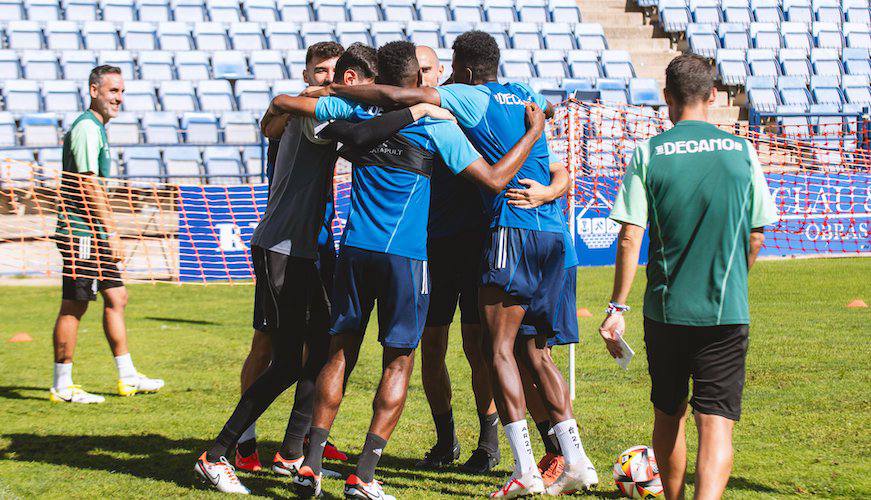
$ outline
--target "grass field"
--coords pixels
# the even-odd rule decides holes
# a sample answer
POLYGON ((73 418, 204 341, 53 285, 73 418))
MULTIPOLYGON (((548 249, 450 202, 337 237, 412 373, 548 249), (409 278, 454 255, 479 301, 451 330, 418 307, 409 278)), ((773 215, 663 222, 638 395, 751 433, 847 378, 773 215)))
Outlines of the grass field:
MULTIPOLYGON (((51 378, 51 330, 60 290, 35 287, 0 287, 0 497, 125 497, 216 496, 193 486, 191 470, 194 461, 228 416, 238 397, 239 370, 250 341, 251 287, 130 286, 129 325, 131 347, 138 370, 167 380, 162 394, 126 399, 111 395, 116 379, 114 364, 103 339, 96 306, 82 324, 74 377, 86 389, 108 395, 106 404, 94 406, 56 405, 46 400, 51 378), (29 332, 34 342, 6 343, 16 332, 29 332)), ((751 274, 752 329, 743 419, 736 429, 736 458, 728 498, 765 498, 816 495, 826 497, 871 498, 871 368, 871 310, 844 307, 854 297, 871 301, 871 259, 761 261, 751 274)), ((594 312, 594 318, 583 318, 578 358, 578 398, 574 403, 585 444, 603 480, 593 496, 615 497, 609 469, 616 455, 628 446, 650 442, 651 413, 639 313, 631 312, 627 340, 640 354, 625 373, 608 357, 594 330, 609 293, 612 268, 580 270, 578 303, 594 312)), ((414 470, 414 463, 435 439, 419 376, 416 372, 405 411, 378 471, 388 492, 402 498, 483 496, 506 477, 511 455, 503 438, 503 463, 496 472, 482 476, 414 470)), ((342 448, 355 455, 361 448, 380 368, 380 350, 371 331, 331 437, 342 448)), ((474 446, 477 425, 466 365, 455 328, 448 360, 454 383, 454 408, 464 459, 474 446)), ((261 456, 271 458, 282 436, 292 400, 292 390, 279 399, 258 423, 261 456)), ((241 477, 255 494, 276 497, 293 496, 286 480, 266 474, 241 477)), ((630 303, 639 307, 644 277, 639 275, 630 303)), ((341 481, 326 480, 327 495, 341 494, 341 481)), ((559 365, 566 366, 566 350, 557 353, 559 365)), ((534 440, 537 455, 543 447, 534 440)), ((346 474, 351 467, 336 466, 346 474)))

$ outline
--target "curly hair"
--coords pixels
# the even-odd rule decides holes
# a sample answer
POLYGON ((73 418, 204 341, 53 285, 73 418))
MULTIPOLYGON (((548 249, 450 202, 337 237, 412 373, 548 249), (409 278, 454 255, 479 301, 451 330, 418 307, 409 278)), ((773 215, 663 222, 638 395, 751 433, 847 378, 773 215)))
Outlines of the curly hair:
POLYGON ((313 44, 308 49, 306 55, 306 65, 311 64, 313 60, 321 61, 338 57, 345 51, 341 44, 331 41, 325 41, 313 44))
POLYGON ((378 66, 378 79, 379 83, 400 86, 406 85, 413 76, 415 79, 419 71, 419 66, 416 56, 416 48, 413 43, 406 41, 394 41, 386 44, 379 48, 377 52, 378 66))
POLYGON ((488 33, 482 31, 473 30, 464 33, 457 37, 453 43, 454 59, 462 66, 471 69, 474 78, 478 79, 485 78, 493 78, 497 77, 500 58, 500 49, 495 39, 488 33))
POLYGON ((339 58, 336 63, 335 70, 335 81, 341 83, 346 71, 353 70, 362 78, 375 78, 378 72, 377 65, 377 55, 375 49, 362 43, 357 42, 350 45, 339 58))

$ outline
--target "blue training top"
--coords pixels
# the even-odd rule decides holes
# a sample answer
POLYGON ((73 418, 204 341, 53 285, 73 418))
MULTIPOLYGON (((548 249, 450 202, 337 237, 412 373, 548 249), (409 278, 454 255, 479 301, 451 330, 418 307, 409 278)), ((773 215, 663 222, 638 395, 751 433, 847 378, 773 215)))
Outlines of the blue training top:
MULTIPOLYGON (((547 100, 542 95, 535 93, 525 84, 490 82, 482 85, 453 84, 436 88, 441 98, 441 106, 452 112, 470 140, 489 163, 494 164, 506 154, 526 132, 525 115, 525 103, 532 101, 544 109, 547 100)), ((554 201, 531 210, 508 205, 504 190, 496 196, 487 196, 485 204, 490 211, 490 226, 514 227, 539 231, 564 232, 564 221, 560 210, 554 201)), ((544 185, 550 185, 549 152, 546 138, 543 132, 541 137, 534 145, 528 158, 506 188, 526 188, 517 181, 523 179, 532 179, 544 185)))
MULTIPOLYGON (((397 255, 420 260, 427 260, 427 230, 431 187, 429 177, 416 172, 384 165, 353 165, 352 176, 351 207, 341 244, 373 251, 397 255)), ((439 155, 442 161, 434 168, 446 168, 453 174, 458 174, 481 156, 469 142, 455 123, 444 120, 435 120, 425 117, 401 129, 399 134, 421 148, 439 155)), ((378 107, 365 107, 352 101, 338 97, 325 97, 318 100, 315 115, 319 121, 342 119, 357 121, 369 119, 382 112, 378 107)))

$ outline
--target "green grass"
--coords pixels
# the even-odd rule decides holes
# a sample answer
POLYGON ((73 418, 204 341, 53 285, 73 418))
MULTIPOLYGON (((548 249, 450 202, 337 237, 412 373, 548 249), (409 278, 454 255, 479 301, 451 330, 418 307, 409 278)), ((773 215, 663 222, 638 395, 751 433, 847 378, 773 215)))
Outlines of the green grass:
MULTIPOLYGON (((250 341, 252 287, 142 286, 131 286, 128 316, 131 349, 138 369, 168 381, 161 394, 126 399, 111 395, 117 374, 100 329, 98 303, 83 322, 76 357, 75 380, 89 390, 108 395, 106 404, 95 406, 55 405, 46 400, 51 377, 51 330, 60 295, 58 288, 0 287, 0 497, 124 497, 215 496, 193 486, 191 470, 194 461, 228 416, 238 398, 239 370, 250 341), (29 332, 33 343, 4 342, 17 332, 29 332)), ((871 301, 871 259, 761 261, 751 274, 752 328, 743 419, 735 430, 736 457, 729 498, 766 498, 811 495, 848 498, 871 498, 871 396, 869 392, 871 311, 844 307, 853 297, 871 301)), ((625 373, 607 355, 595 331, 610 290, 612 268, 580 270, 578 303, 594 312, 594 318, 583 318, 578 357, 578 397, 574 406, 585 444, 603 479, 594 495, 614 497, 609 468, 618 453, 631 445, 648 443, 652 419, 639 313, 631 313, 626 339, 640 354, 625 373)), ((503 464, 492 475, 468 476, 453 470, 439 473, 414 470, 414 464, 435 438, 418 371, 412 380, 407 406, 378 470, 388 492, 404 498, 484 495, 505 478, 511 454, 503 440, 503 464)), ((369 421, 371 400, 380 374, 380 349, 371 330, 331 436, 336 443, 353 454, 358 453, 369 421)), ((454 407, 464 459, 475 445, 477 425, 466 362, 454 327, 448 363, 454 382, 454 407)), ((270 458, 282 436, 292 401, 292 389, 278 400, 258 423, 262 457, 270 458)), ((292 496, 286 480, 266 474, 242 478, 256 495, 292 496)), ((639 309, 644 277, 639 275, 630 303, 639 309)), ((327 479, 324 487, 329 495, 341 494, 341 482, 327 479)), ((566 367, 566 350, 557 351, 558 364, 566 367)))

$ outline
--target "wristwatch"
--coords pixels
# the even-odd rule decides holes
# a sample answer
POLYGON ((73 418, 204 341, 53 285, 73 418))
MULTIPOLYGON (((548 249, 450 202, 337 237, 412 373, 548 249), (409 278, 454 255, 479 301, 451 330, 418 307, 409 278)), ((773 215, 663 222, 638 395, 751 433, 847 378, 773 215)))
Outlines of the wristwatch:
POLYGON ((621 314, 630 311, 631 308, 627 305, 621 304, 614 302, 609 302, 608 306, 605 311, 607 315, 621 314))

